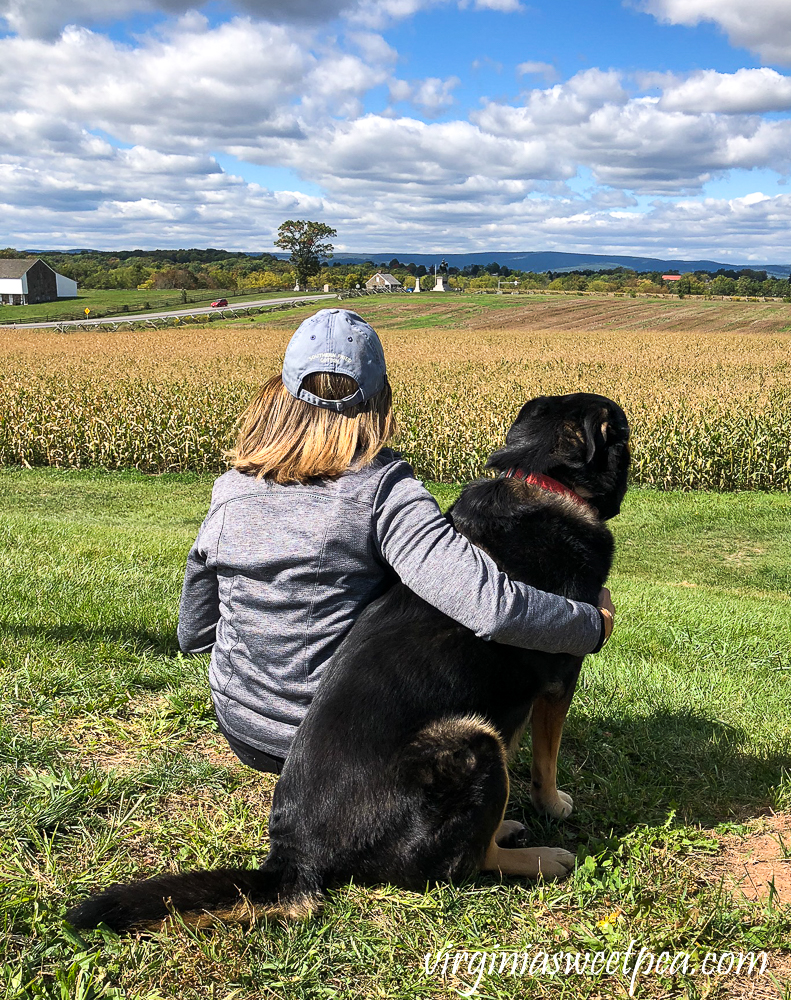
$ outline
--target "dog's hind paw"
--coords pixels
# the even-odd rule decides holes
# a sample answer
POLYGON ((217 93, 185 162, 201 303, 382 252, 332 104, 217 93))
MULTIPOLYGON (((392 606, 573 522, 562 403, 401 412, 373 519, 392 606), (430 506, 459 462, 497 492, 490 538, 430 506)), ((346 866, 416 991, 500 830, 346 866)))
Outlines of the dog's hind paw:
POLYGON ((495 841, 497 846, 509 849, 519 847, 525 830, 524 824, 514 820, 503 820, 495 834, 495 841))
POLYGON ((533 804, 537 811, 546 813, 558 820, 566 819, 573 812, 573 797, 566 792, 556 789, 554 797, 545 796, 536 794, 534 789, 532 797, 533 804))

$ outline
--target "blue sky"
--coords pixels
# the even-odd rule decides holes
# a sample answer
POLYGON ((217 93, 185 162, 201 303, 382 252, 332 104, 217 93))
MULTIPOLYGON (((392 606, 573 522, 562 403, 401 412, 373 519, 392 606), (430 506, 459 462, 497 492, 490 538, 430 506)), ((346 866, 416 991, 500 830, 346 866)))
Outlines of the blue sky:
POLYGON ((791 4, 786 0, 608 0, 604 2, 499 0, 232 0, 204 4, 181 0, 115 0, 109 19, 105 0, 0 0, 0 74, 5 98, 0 116, 0 245, 43 248, 212 246, 248 250, 270 249, 277 227, 285 218, 312 218, 336 227, 338 249, 362 251, 558 250, 707 258, 735 262, 791 262, 791 4))
POLYGON ((555 66, 558 79, 566 79, 580 70, 594 66, 632 71, 649 69, 683 71, 715 67, 724 71, 758 63, 742 50, 735 50, 713 24, 705 24, 692 31, 685 27, 660 24, 656 18, 633 7, 615 3, 598 4, 576 0, 562 0, 556 3, 538 3, 510 15, 494 11, 428 11, 383 33, 386 39, 404 56, 404 62, 416 76, 459 74, 465 83, 465 102, 476 104, 481 86, 491 93, 515 94, 515 67, 527 61, 544 62, 555 66), (489 62, 476 71, 472 64, 489 62))

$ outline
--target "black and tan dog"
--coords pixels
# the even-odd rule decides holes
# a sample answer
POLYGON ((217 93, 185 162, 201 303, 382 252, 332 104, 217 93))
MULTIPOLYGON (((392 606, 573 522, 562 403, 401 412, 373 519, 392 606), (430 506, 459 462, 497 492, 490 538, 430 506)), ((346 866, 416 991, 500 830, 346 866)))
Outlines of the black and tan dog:
MULTIPOLYGON (((72 908, 66 919, 79 928, 104 923, 117 930, 157 924, 174 909, 196 924, 260 913, 283 917, 308 916, 319 907, 326 888, 353 879, 362 883, 387 882, 421 892, 429 882, 465 879, 481 869, 528 877, 564 877, 574 866, 574 855, 556 848, 508 848, 503 845, 522 825, 503 819, 509 796, 508 760, 528 723, 532 733, 532 797, 535 807, 561 819, 571 813, 572 799, 556 787, 556 764, 562 729, 582 662, 581 657, 535 652, 479 639, 399 584, 363 612, 335 657, 300 728, 275 791, 269 825, 271 850, 262 868, 188 872, 110 888, 72 908)), ((456 528, 488 552, 513 579, 580 601, 595 603, 610 569, 614 540, 603 522, 618 513, 627 486, 629 426, 621 408, 603 396, 582 393, 528 401, 489 464, 503 475, 467 485, 449 514, 456 528)))

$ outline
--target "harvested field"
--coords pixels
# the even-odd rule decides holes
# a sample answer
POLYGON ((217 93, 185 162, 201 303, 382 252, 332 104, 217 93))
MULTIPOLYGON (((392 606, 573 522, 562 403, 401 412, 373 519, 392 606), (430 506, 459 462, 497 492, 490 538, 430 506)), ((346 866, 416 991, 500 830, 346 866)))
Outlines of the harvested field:
MULTIPOLYGON (((791 307, 782 303, 676 300, 458 296, 434 297, 347 300, 379 330, 385 346, 401 429, 400 447, 422 477, 450 483, 480 475, 487 455, 500 440, 524 400, 537 394, 595 390, 622 403, 634 427, 634 481, 666 488, 791 489, 791 307)), ((263 321, 150 331, 88 332, 64 336, 48 331, 0 331, 0 377, 4 399, 0 425, 0 463, 29 465, 134 467, 148 472, 223 469, 222 453, 231 443, 235 418, 261 382, 276 370, 289 335, 310 308, 269 316, 263 321)))

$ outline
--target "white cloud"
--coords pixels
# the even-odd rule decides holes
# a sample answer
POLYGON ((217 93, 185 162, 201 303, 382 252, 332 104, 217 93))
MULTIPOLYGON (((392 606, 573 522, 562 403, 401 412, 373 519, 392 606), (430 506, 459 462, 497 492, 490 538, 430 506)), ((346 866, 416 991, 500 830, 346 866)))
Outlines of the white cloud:
POLYGON ((587 120, 594 111, 609 104, 625 104, 629 96, 622 85, 621 74, 613 70, 605 71, 595 68, 580 72, 564 83, 556 85, 548 89, 534 89, 526 95, 523 117, 531 122, 534 128, 548 128, 581 123, 587 120))
POLYGON ((475 0, 475 9, 487 9, 507 13, 511 13, 524 10, 523 6, 519 0, 475 0))
POLYGON ((367 4, 361 1, 349 10, 349 16, 353 20, 379 27, 385 24, 389 20, 402 20, 413 16, 419 11, 428 7, 438 6, 449 1, 447 0, 371 0, 367 4))
MULTIPOLYGON (((312 133, 309 143, 278 142, 276 152, 278 161, 310 175, 327 191, 335 194, 366 190, 371 197, 400 187, 407 195, 416 188, 428 185, 436 188, 438 197, 448 197, 471 176, 481 174, 495 180, 520 182, 539 179, 562 180, 572 176, 577 168, 565 162, 559 162, 552 142, 538 136, 525 140, 492 135, 470 123, 461 121, 431 124, 412 118, 392 119, 368 115, 353 121, 334 123, 312 133)), ((236 156, 252 162, 263 162, 259 151, 254 146, 230 150, 236 156)))
POLYGON ((454 103, 452 92, 461 82, 459 78, 454 76, 443 80, 439 78, 428 78, 410 83, 403 80, 394 79, 390 84, 390 95, 393 102, 407 101, 420 110, 428 117, 434 117, 442 113, 454 103))
POLYGON ((748 169, 760 166, 787 169, 791 152, 791 121, 767 122, 756 119, 727 119, 712 115, 693 116, 675 112, 663 112, 650 102, 636 100, 621 109, 609 106, 595 112, 578 140, 577 155, 591 167, 600 182, 637 191, 670 193, 685 189, 694 189, 709 180, 712 174, 734 168, 748 169))
POLYGON ((369 89, 387 78, 387 70, 373 69, 358 57, 332 49, 316 54, 310 50, 311 38, 298 30, 237 19, 210 31, 203 19, 193 15, 176 25, 169 36, 148 39, 138 49, 122 46, 86 29, 68 28, 53 44, 34 39, 0 38, 0 81, 9 111, 44 107, 52 118, 103 130, 122 141, 176 152, 220 147, 232 141, 266 139, 270 136, 299 138, 303 134, 299 108, 306 93, 303 112, 320 107, 321 114, 357 113, 356 101, 369 89))
POLYGON ((708 70, 696 72, 683 79, 669 74, 658 77, 645 76, 643 82, 650 86, 652 82, 658 83, 663 89, 660 105, 663 109, 691 113, 711 112, 733 114, 758 113, 791 109, 791 78, 768 68, 744 69, 729 74, 708 70))
POLYGON ((662 98, 631 98, 618 72, 589 69, 556 86, 528 91, 521 107, 490 101, 467 120, 431 124, 414 118, 360 113, 364 96, 377 86, 388 85, 393 101, 408 101, 430 118, 448 109, 459 78, 402 81, 392 75, 396 54, 375 34, 355 36, 362 56, 355 55, 298 27, 278 26, 238 18, 210 30, 204 18, 193 13, 174 24, 166 35, 146 38, 136 50, 84 29, 70 28, 53 43, 34 39, 0 38, 0 82, 8 98, 0 149, 32 155, 71 151, 90 160, 93 155, 84 136, 86 128, 161 154, 199 155, 223 151, 254 164, 288 166, 335 198, 355 187, 374 196, 399 184, 407 191, 430 182, 456 201, 473 175, 518 185, 563 183, 586 166, 600 183, 620 190, 660 193, 694 191, 714 176, 733 168, 767 167, 789 169, 791 123, 741 114, 720 115, 704 109, 708 106, 731 109, 777 98, 789 81, 770 70, 728 75, 704 72, 683 80, 666 76, 662 98))
POLYGON ((361 31, 357 32, 348 32, 346 36, 349 42, 355 46, 369 63, 377 63, 381 66, 394 67, 398 60, 398 52, 388 44, 380 34, 368 31, 361 31))
MULTIPOLYGON (((427 124, 408 119, 384 120, 369 116, 300 141, 278 140, 290 148, 294 167, 305 169, 308 157, 321 165, 310 174, 324 183, 328 193, 322 197, 272 191, 222 172, 212 156, 169 154, 140 146, 125 151, 73 126, 55 133, 44 117, 17 120, 17 135, 29 135, 37 156, 7 155, 0 167, 0 207, 5 227, 18 246, 154 246, 207 245, 249 249, 270 249, 277 225, 287 216, 318 217, 337 227, 347 249, 396 250, 404 248, 469 249, 524 249, 527 232, 531 247, 604 252, 637 252, 661 257, 672 248, 681 256, 734 260, 750 255, 763 261, 791 259, 791 196, 767 196, 758 192, 731 200, 706 198, 657 203, 647 211, 637 211, 634 198, 622 192, 600 189, 587 199, 564 190, 555 147, 493 137, 466 123, 427 124)), ((0 134, 13 134, 7 119, 0 123, 0 134)))
POLYGON ((705 21, 713 22, 726 32, 731 44, 744 47, 758 53, 764 61, 786 65, 791 64, 791 4, 786 0, 751 0, 750 4, 742 0, 642 0, 641 9, 668 23, 693 26, 705 21))
MULTIPOLYGON (((173 17, 206 7, 211 0, 114 0, 111 6, 105 0, 37 0, 0 0, 0 23, 4 20, 11 31, 21 36, 54 39, 66 25, 97 26, 120 20, 135 14, 161 13, 173 17)), ((297 24, 327 27, 331 22, 341 18, 364 29, 378 29, 389 23, 411 17, 425 9, 451 5, 454 0, 229 0, 228 6, 238 14, 275 24, 297 24)), ((520 0, 455 0, 456 7, 463 8, 473 5, 474 9, 512 13, 525 10, 520 0)))
POLYGON ((528 75, 539 75, 549 82, 551 82, 557 79, 557 70, 552 64, 544 62, 532 61, 527 61, 517 65, 516 70, 517 74, 521 76, 528 75))
POLYGON ((588 167, 599 182, 617 188, 648 193, 670 193, 696 190, 717 174, 735 168, 769 167, 787 171, 791 157, 791 121, 767 121, 755 116, 726 116, 705 112, 690 114, 665 108, 664 98, 630 97, 623 88, 620 74, 590 69, 553 88, 528 92, 521 108, 490 101, 471 118, 487 134, 529 141, 543 138, 558 164, 588 167))
POLYGON ((341 248, 359 250, 435 249, 439 251, 487 249, 525 249, 525 233, 532 248, 681 256, 743 261, 747 258, 777 262, 791 259, 791 196, 754 194, 739 199, 686 199, 675 203, 660 201, 646 211, 629 210, 630 199, 545 196, 539 185, 471 173, 455 188, 415 181, 410 187, 400 182, 374 191, 351 184, 331 197, 320 198, 289 192, 275 193, 217 171, 216 166, 203 158, 171 157, 160 160, 150 150, 114 151, 95 161, 90 176, 76 157, 55 156, 42 162, 43 169, 17 164, 0 165, 0 201, 4 224, 20 246, 63 246, 96 245, 108 247, 205 245, 254 250, 270 249, 278 223, 290 216, 321 218, 338 229, 341 248), (75 169, 84 179, 75 183, 75 169))
POLYGON ((422 81, 416 90, 412 99, 415 104, 430 113, 438 113, 448 108, 453 102, 452 90, 458 86, 461 82, 458 77, 453 76, 444 80, 432 77, 422 81))
MULTIPOLYGON (((55 37, 66 24, 73 23, 102 21, 107 19, 107 7, 103 0, 71 0, 66 11, 65 6, 56 0, 0 0, 0 25, 3 19, 10 30, 23 36, 49 38, 55 37)), ((146 0, 115 0, 112 17, 123 17, 132 12, 144 9, 148 6, 146 0)))
MULTIPOLYGON (((119 20, 132 14, 160 12, 175 16, 206 6, 207 0, 114 0, 111 6, 104 0, 69 0, 68 4, 60 0, 0 0, 0 18, 4 18, 11 30, 25 37, 55 38, 65 25, 94 25, 119 20)), ((232 6, 244 14, 274 23, 325 23, 346 13, 353 13, 359 9, 361 0, 232 0, 232 6)), ((370 0, 375 11, 392 6, 395 0, 370 0)), ((429 0, 410 0, 417 7, 429 0)))
POLYGON ((85 147, 95 146, 88 170, 85 151, 75 147, 71 154, 41 154, 34 164, 19 156, 0 163, 0 209, 7 232, 13 232, 18 246, 112 246, 193 245, 242 246, 252 249, 270 245, 278 224, 290 214, 308 215, 325 211, 320 199, 293 192, 273 192, 224 173, 211 157, 163 155, 155 151, 138 147, 124 151, 95 145, 100 141, 85 133, 85 147))
MULTIPOLYGON (((615 70, 588 69, 557 85, 525 89, 517 106, 491 99, 465 120, 431 122, 453 105, 459 78, 398 79, 399 55, 371 25, 358 22, 345 35, 294 20, 283 24, 242 15, 213 27, 193 9, 127 46, 85 27, 70 27, 50 40, 35 35, 0 38, 0 199, 4 226, 17 245, 201 245, 266 249, 278 224, 289 215, 320 217, 336 227, 351 249, 446 248, 523 247, 527 232, 533 245, 663 253, 681 240, 696 254, 725 254, 729 239, 759 252, 764 238, 786 247, 790 201, 758 194, 729 202, 690 198, 707 180, 737 168, 791 169, 791 121, 760 118, 759 112, 788 108, 789 78, 770 69, 644 76, 642 86, 659 86, 659 96, 635 96, 632 80, 615 70), (323 193, 275 192, 221 170, 224 153, 262 168, 285 167, 323 193), (410 102, 411 114, 363 112, 389 88, 391 101, 410 102), (684 197, 676 206, 662 201, 645 213, 632 192, 684 197), (599 184, 584 198, 567 186, 583 167, 599 184)), ((452 0, 372 0, 374 14, 394 17, 452 0)), ((522 76, 551 73, 549 63, 526 62, 517 67, 522 76)), ((25 9, 32 18, 56 9, 40 0, 25 9)), ((277 12, 277 5, 245 0, 250 10, 277 12)), ((180 0, 162 0, 158 8, 178 14, 180 0)), ((323 10, 341 10, 341 4, 324 0, 323 10)))
POLYGON ((590 120, 592 114, 598 109, 612 103, 623 105, 629 100, 621 85, 620 75, 612 71, 604 73, 597 69, 584 71, 564 83, 545 89, 535 89, 527 92, 521 107, 490 101, 470 117, 486 131, 495 135, 525 138, 547 134, 549 128, 556 134, 567 126, 578 126, 590 120))

